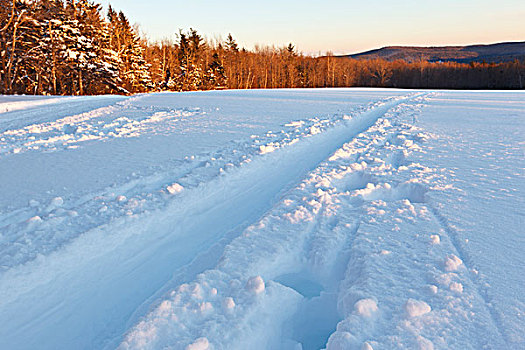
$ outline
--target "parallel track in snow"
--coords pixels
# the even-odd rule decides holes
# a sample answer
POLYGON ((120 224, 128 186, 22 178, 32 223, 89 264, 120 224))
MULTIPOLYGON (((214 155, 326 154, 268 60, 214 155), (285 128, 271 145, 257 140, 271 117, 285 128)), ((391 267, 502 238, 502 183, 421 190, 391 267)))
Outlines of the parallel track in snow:
MULTIPOLYGON (((130 218, 123 217, 84 233, 53 253, 8 270, 0 278, 0 319, 4 325, 0 330, 0 347, 22 349, 42 348, 97 348, 114 346, 128 326, 129 319, 139 307, 168 283, 181 283, 172 278, 194 261, 200 252, 206 251, 224 239, 231 239, 269 210, 285 192, 296 184, 308 173, 345 143, 371 126, 390 109, 420 94, 378 104, 350 120, 342 120, 318 134, 307 137, 274 152, 256 157, 249 163, 179 194, 177 199, 165 207, 130 218)), ((193 269, 198 272, 215 265, 217 260, 202 259, 193 269)))

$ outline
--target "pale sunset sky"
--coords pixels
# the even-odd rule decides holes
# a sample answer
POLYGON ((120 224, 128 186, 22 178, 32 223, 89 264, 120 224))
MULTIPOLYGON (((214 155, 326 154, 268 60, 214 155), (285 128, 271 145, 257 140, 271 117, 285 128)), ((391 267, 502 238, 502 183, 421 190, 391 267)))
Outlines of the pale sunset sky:
POLYGON ((103 5, 110 3, 117 10, 123 10, 132 23, 140 24, 141 29, 151 40, 174 39, 179 27, 185 30, 191 27, 208 38, 224 38, 230 32, 241 46, 251 49, 255 44, 283 46, 291 42, 302 52, 314 54, 331 51, 337 54, 353 53, 391 45, 437 46, 446 45, 460 45, 509 41, 525 41, 525 0, 441 0, 437 1, 417 0, 401 0, 397 1, 377 0, 359 1, 345 0, 326 0, 322 1, 294 0, 243 1, 237 0, 102 0, 103 5))

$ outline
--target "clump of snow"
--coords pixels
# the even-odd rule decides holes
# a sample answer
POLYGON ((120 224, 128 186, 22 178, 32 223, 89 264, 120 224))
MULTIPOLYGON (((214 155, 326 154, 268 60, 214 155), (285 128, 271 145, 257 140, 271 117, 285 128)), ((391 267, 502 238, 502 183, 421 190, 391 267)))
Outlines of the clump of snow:
POLYGON ((272 145, 271 144, 269 145, 261 145, 259 148, 260 154, 264 154, 274 152, 276 148, 272 145))
POLYGON ((313 135, 319 134, 321 131, 318 127, 314 126, 313 125, 310 129, 310 134, 313 135))
POLYGON ((350 332, 344 331, 335 331, 330 337, 327 344, 327 350, 342 350, 356 348, 356 344, 357 340, 350 332))
POLYGON ((50 212, 56 209, 61 207, 64 203, 64 202, 63 198, 59 197, 56 197, 52 199, 49 204, 45 211, 49 213, 50 212))
POLYGON ((462 260, 455 255, 452 254, 452 255, 447 256, 444 262, 444 267, 446 271, 455 271, 463 264, 462 260))
POLYGON ((193 283, 190 285, 186 285, 186 288, 182 288, 188 291, 192 298, 197 299, 202 299, 203 297, 202 295, 203 289, 200 283, 193 283))
POLYGON ((43 222, 42 218, 39 216, 35 216, 33 217, 32 217, 26 221, 28 229, 32 229, 34 228, 43 222))
POLYGON ((222 303, 222 307, 227 310, 230 310, 234 308, 236 304, 232 297, 227 297, 223 299, 222 303))
POLYGON ((285 199, 283 202, 284 205, 287 206, 291 206, 294 202, 293 200, 289 199, 285 199))
POLYGON ((171 194, 177 194, 183 191, 184 189, 184 187, 177 183, 173 183, 172 185, 167 186, 167 191, 171 194))
POLYGON ((293 121, 285 124, 285 126, 294 127, 299 127, 305 124, 305 121, 304 120, 300 120, 298 121, 293 121))
POLYGON ((213 310, 213 305, 209 302, 202 302, 199 306, 199 310, 201 313, 205 313, 205 312, 213 310))
POLYGON ((408 316, 411 317, 416 317, 421 316, 430 312, 431 308, 426 302, 409 298, 405 305, 405 310, 408 316))
POLYGON ((210 345, 208 339, 204 337, 200 337, 202 338, 199 338, 194 342, 193 343, 186 346, 186 350, 208 350, 210 345))
POLYGON ((431 294, 437 294, 438 292, 438 287, 435 285, 430 285, 429 287, 428 285, 428 290, 429 290, 431 294))
POLYGON ((56 207, 58 207, 62 206, 64 202, 63 198, 59 197, 55 197, 51 202, 50 205, 52 205, 56 207))
POLYGON ((378 307, 376 301, 372 299, 368 298, 364 299, 362 299, 356 302, 354 306, 355 312, 359 315, 367 317, 371 317, 378 309, 378 307))
POLYGON ((295 223, 294 224, 305 221, 312 221, 313 219, 312 215, 308 210, 308 209, 303 206, 299 206, 297 210, 296 209, 293 213, 289 213, 285 214, 285 215, 291 223, 295 223))
POLYGON ((425 196, 429 189, 423 184, 414 180, 413 180, 399 184, 394 187, 388 183, 380 184, 368 183, 365 188, 353 192, 355 196, 362 196, 365 200, 372 201, 379 199, 389 201, 405 200, 408 204, 415 203, 425 203, 425 196))
POLYGON ((434 350, 434 346, 432 342, 429 340, 419 335, 417 339, 419 350, 434 350))
POLYGON ((246 284, 245 289, 255 294, 259 294, 263 292, 265 289, 265 285, 264 281, 261 276, 257 276, 249 279, 246 284))
POLYGON ((452 282, 449 287, 450 290, 459 294, 461 294, 463 291, 463 285, 460 283, 456 282, 452 282))
POLYGON ((361 350, 374 350, 372 346, 369 344, 371 343, 365 342, 361 348, 361 350))

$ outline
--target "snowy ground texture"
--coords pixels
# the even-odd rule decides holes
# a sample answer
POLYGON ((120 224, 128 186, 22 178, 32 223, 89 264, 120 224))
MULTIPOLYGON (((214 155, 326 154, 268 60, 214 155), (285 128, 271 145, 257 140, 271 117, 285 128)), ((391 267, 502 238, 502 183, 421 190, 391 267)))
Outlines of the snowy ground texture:
POLYGON ((71 98, 0 97, 0 349, 337 349, 525 349, 525 92, 470 92, 351 89, 230 91, 71 98))

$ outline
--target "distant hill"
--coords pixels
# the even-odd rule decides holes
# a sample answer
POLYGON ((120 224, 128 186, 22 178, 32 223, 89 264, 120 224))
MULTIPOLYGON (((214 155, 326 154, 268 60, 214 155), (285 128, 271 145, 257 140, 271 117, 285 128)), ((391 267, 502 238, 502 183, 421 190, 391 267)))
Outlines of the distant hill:
POLYGON ((337 56, 358 59, 373 59, 380 58, 391 61, 400 59, 409 62, 413 62, 423 60, 431 62, 444 61, 452 61, 461 63, 478 62, 497 63, 517 60, 525 60, 525 41, 523 42, 510 42, 485 45, 457 46, 429 47, 417 47, 391 46, 373 50, 351 55, 337 56))

